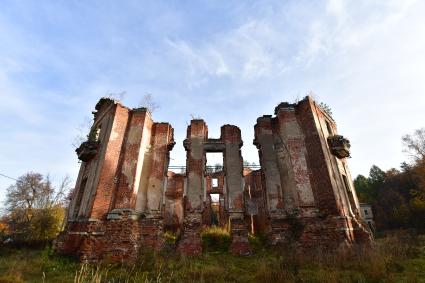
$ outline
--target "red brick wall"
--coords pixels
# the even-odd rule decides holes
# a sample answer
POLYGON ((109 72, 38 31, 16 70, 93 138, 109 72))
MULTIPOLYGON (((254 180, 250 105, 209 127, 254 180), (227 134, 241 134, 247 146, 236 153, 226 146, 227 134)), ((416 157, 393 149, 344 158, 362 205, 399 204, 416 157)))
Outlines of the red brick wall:
POLYGON ((164 187, 168 169, 169 157, 168 150, 174 145, 173 134, 173 128, 167 123, 155 123, 153 128, 152 147, 152 165, 149 180, 149 184, 147 193, 148 203, 148 211, 151 212, 160 213, 162 206, 162 198, 165 188, 164 187))
POLYGON ((313 110, 313 101, 307 99, 300 102, 296 110, 298 120, 303 130, 305 138, 305 145, 308 153, 307 158, 307 162, 309 169, 310 182, 312 186, 314 197, 317 206, 323 214, 338 215, 339 211, 334 193, 329 171, 326 163, 324 151, 323 152, 321 137, 316 125, 313 110))
MULTIPOLYGON (((113 115, 112 129, 107 139, 101 142, 107 147, 103 156, 98 155, 94 161, 102 165, 90 215, 91 221, 69 221, 64 232, 56 240, 56 249, 60 252, 79 256, 85 260, 109 259, 113 261, 135 261, 140 249, 161 249, 164 244, 163 232, 165 228, 181 234, 177 250, 188 255, 196 255, 202 252, 200 232, 203 224, 208 224, 210 219, 209 205, 204 203, 204 193, 221 193, 227 203, 220 208, 220 220, 225 219, 230 225, 232 238, 231 251, 236 254, 250 254, 247 232, 254 226, 254 233, 267 233, 271 244, 298 243, 301 248, 313 248, 317 246, 337 246, 342 243, 369 242, 371 237, 361 220, 347 214, 348 201, 337 176, 343 168, 349 178, 345 161, 340 161, 331 156, 327 147, 326 137, 320 129, 319 120, 324 118, 311 99, 307 98, 296 104, 283 103, 276 108, 277 117, 265 116, 259 118, 255 127, 255 142, 258 146, 260 155, 261 170, 243 170, 240 148, 242 142, 239 127, 225 124, 221 129, 221 138, 208 140, 208 128, 203 120, 192 120, 184 144, 187 151, 187 175, 168 173, 169 152, 174 144, 172 127, 167 123, 153 123, 145 111, 128 109, 119 104, 100 103, 97 109, 102 113, 102 107, 113 106, 109 115, 113 115), (205 176, 205 146, 211 151, 224 151, 225 172, 216 172, 205 176), (147 181, 145 194, 147 209, 143 217, 134 212, 137 190, 141 189, 134 183, 141 173, 147 181), (141 167, 137 164, 141 149, 141 138, 149 134, 150 153, 149 161, 151 166, 141 167), (257 211, 252 215, 246 208, 247 201, 256 205, 257 211), (308 188, 314 199, 306 202, 302 195, 308 188), (218 177, 219 187, 214 190, 211 186, 211 177, 218 177), (122 208, 111 212, 107 221, 105 216, 114 208, 122 208), (150 125, 147 132, 143 131, 146 122, 150 125), (242 191, 242 177, 246 186, 242 191), (183 194, 185 184, 187 184, 185 198, 183 194)), ((91 170, 87 168, 79 173, 83 175, 91 170)), ((335 123, 330 124, 336 130, 335 123)))
POLYGON ((136 193, 138 188, 134 188, 136 181, 136 172, 139 153, 141 144, 142 134, 152 135, 150 132, 143 132, 144 125, 147 118, 147 111, 131 111, 130 120, 126 128, 126 133, 125 142, 122 151, 122 158, 120 161, 119 171, 117 175, 119 180, 116 192, 114 208, 135 208, 135 199, 133 195, 136 193))
POLYGON ((168 178, 167 185, 167 189, 165 193, 165 204, 163 212, 164 223, 165 229, 174 231, 175 232, 179 231, 183 222, 184 213, 183 208, 183 201, 184 179, 184 175, 180 174, 176 174, 172 172, 168 172, 167 177, 168 178))
POLYGON ((104 219, 107 213, 110 209, 115 187, 115 178, 120 158, 122 145, 124 140, 125 131, 129 117, 129 110, 119 104, 116 104, 114 115, 114 120, 112 126, 112 130, 108 140, 103 142, 108 142, 104 158, 103 165, 100 175, 99 182, 97 187, 92 209, 90 214, 90 218, 99 219, 104 219))

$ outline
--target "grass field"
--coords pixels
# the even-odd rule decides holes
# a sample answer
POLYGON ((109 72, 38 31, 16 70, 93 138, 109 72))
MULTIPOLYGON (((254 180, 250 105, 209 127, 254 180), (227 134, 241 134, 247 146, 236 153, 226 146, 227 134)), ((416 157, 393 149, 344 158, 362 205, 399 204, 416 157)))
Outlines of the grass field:
POLYGON ((0 283, 9 282, 141 282, 260 282, 264 283, 273 282, 425 282, 425 235, 414 237, 408 234, 396 234, 377 239, 373 247, 365 248, 358 247, 350 251, 339 251, 331 253, 318 251, 300 254, 290 250, 267 249, 258 244, 255 255, 247 257, 232 256, 224 252, 208 252, 197 258, 180 257, 175 254, 160 254, 146 253, 135 265, 124 265, 103 263, 95 265, 80 264, 74 259, 54 255, 49 248, 41 249, 23 249, 0 247, 0 283))

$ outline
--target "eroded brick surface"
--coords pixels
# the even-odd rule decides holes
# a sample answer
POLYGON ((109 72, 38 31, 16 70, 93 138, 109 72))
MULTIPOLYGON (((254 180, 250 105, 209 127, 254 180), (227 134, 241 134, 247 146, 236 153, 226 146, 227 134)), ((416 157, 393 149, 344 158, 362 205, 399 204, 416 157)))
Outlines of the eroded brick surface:
POLYGON ((166 243, 164 232, 173 233, 177 239, 174 247, 179 253, 195 256, 202 253, 201 233, 204 228, 213 224, 228 228, 231 236, 230 252, 239 255, 251 254, 247 233, 266 235, 271 245, 296 245, 301 249, 322 246, 326 247, 349 246, 355 242, 368 243, 373 238, 359 216, 359 205, 345 156, 338 154, 329 148, 328 139, 339 137, 334 120, 319 107, 309 96, 296 104, 282 103, 275 108, 275 116, 267 115, 258 118, 255 128, 254 144, 257 146, 261 168, 251 169, 243 167, 241 148, 243 144, 240 129, 233 125, 222 125, 220 139, 209 138, 207 124, 201 119, 193 119, 187 129, 187 136, 183 144, 187 153, 185 173, 168 172, 169 154, 174 145, 173 130, 170 124, 153 122, 148 109, 129 109, 110 99, 101 99, 96 106, 93 128, 89 139, 90 148, 80 147, 78 154, 83 159, 76 185, 76 192, 68 209, 66 229, 57 238, 55 246, 58 252, 77 256, 86 261, 95 261, 101 259, 116 261, 134 261, 143 250, 161 250, 166 243), (223 152, 223 169, 216 171, 206 170, 206 156, 207 152, 223 152), (218 194, 218 202, 212 202, 211 194, 218 194), (212 179, 217 179, 217 186, 212 185, 212 179))

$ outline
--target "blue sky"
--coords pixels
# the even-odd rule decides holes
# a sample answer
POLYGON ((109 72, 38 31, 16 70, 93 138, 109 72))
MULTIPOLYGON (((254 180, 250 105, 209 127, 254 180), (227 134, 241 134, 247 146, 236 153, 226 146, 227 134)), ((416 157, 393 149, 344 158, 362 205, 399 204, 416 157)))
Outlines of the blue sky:
MULTIPOLYGON (((209 126, 210 137, 218 137, 220 125, 228 123, 238 125, 242 130, 244 142, 243 157, 252 162, 258 162, 257 152, 252 143, 255 119, 264 114, 272 114, 275 106, 282 101, 295 101, 312 91, 316 99, 331 105, 340 133, 351 139, 353 156, 350 162, 353 175, 367 173, 373 163, 384 169, 395 167, 408 158, 402 153, 401 136, 425 125, 425 1, 154 1, 10 1, 2 0, 0 12, 0 172, 16 178, 28 171, 50 174, 57 183, 67 173, 75 180, 79 167, 72 143, 79 124, 91 113, 97 100, 108 93, 127 92, 122 102, 131 107, 138 106, 143 96, 149 92, 161 107, 153 113, 155 121, 169 121, 175 129, 176 145, 172 153, 172 164, 184 164, 185 153, 182 144, 186 127, 192 116, 204 118, 209 126)), ((11 181, 0 177, 0 201, 11 181)))

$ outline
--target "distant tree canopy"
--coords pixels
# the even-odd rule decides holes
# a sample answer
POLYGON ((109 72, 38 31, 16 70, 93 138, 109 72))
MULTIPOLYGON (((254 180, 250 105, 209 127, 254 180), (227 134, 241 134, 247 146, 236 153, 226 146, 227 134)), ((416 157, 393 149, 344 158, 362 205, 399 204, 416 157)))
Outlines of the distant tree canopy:
POLYGON ((251 163, 247 160, 243 160, 243 166, 247 167, 252 166, 256 166, 256 163, 254 162, 251 163))
POLYGON ((407 135, 402 138, 404 144, 406 148, 405 151, 409 153, 414 161, 412 164, 404 163, 401 166, 401 170, 391 169, 385 172, 378 167, 374 165, 370 170, 369 176, 358 175, 354 181, 360 202, 366 202, 372 204, 374 211, 377 228, 381 230, 401 228, 414 228, 421 232, 425 231, 425 133, 425 129, 415 130, 414 135, 407 135))
POLYGON ((67 203, 67 193, 70 181, 68 177, 64 178, 58 187, 53 186, 49 176, 44 177, 38 173, 30 172, 20 177, 19 177, 15 184, 10 186, 7 191, 5 204, 7 209, 7 214, 1 221, 0 229, 3 237, 8 236, 14 240, 20 242, 46 241, 55 238, 61 228, 65 213, 64 210, 67 203))

